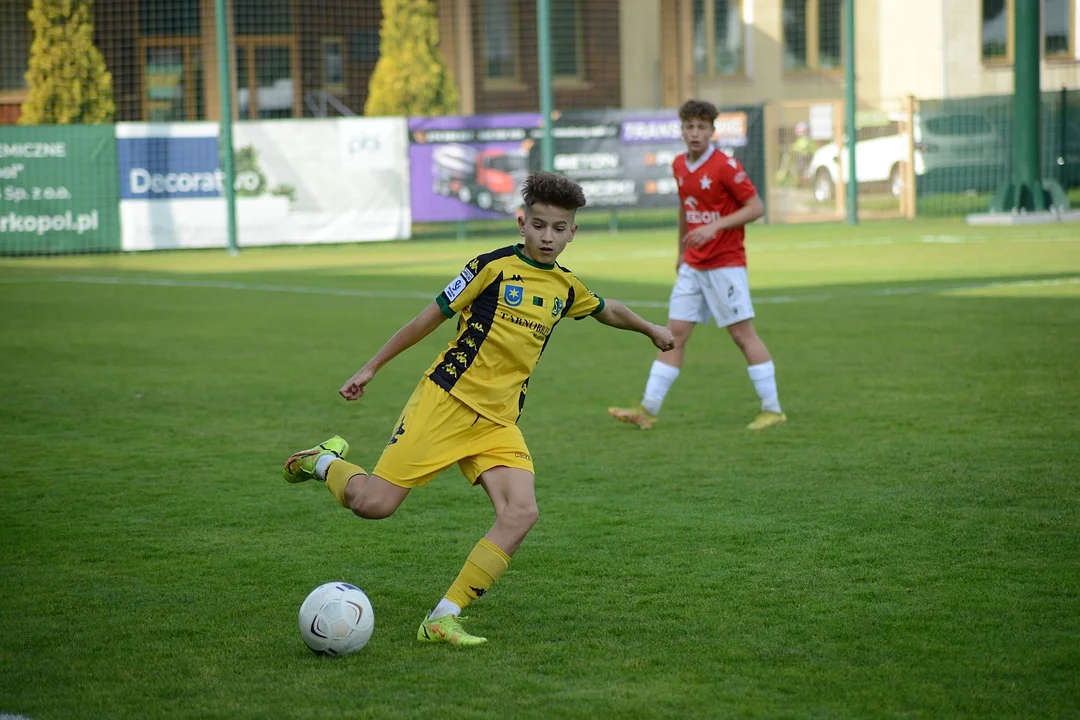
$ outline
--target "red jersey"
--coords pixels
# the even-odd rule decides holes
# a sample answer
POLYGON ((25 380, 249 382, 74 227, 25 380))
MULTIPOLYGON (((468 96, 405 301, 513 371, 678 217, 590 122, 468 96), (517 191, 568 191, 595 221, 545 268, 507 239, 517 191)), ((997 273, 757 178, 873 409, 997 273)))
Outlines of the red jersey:
MULTIPOLYGON (((711 146, 693 165, 688 163, 686 152, 679 154, 673 162, 673 173, 678 186, 680 200, 687 219, 687 231, 710 223, 739 209, 757 192, 740 162, 711 146)), ((684 260, 690 267, 701 270, 723 267, 746 267, 743 226, 722 230, 700 247, 685 247, 684 260)))

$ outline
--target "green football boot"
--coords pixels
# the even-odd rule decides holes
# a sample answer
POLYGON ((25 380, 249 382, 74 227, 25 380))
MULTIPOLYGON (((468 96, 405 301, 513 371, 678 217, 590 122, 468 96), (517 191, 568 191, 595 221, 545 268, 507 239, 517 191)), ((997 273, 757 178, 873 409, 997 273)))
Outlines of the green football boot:
POLYGON ((483 644, 487 642, 486 638, 469 634, 463 629, 457 616, 446 615, 441 617, 426 619, 419 628, 417 634, 417 640, 426 643, 446 643, 459 647, 469 647, 483 644))
POLYGON ((339 436, 335 436, 312 448, 297 452, 290 456, 284 465, 284 477, 288 483, 300 483, 309 480, 324 482, 323 478, 317 477, 315 470, 319 458, 324 455, 331 454, 338 458, 344 459, 347 455, 349 450, 349 444, 345 439, 339 436))

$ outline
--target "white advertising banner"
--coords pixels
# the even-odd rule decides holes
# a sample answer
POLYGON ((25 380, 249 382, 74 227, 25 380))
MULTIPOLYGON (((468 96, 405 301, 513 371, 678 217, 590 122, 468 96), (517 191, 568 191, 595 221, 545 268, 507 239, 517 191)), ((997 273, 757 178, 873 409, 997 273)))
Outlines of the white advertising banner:
MULTIPOLYGON (((240 246, 349 242, 408 238, 411 224, 406 121, 402 118, 346 118, 329 120, 279 120, 240 122, 234 125, 238 242, 240 246)), ((117 125, 123 250, 223 247, 227 246, 227 218, 223 192, 224 178, 219 158, 216 123, 183 123, 169 124, 121 123, 117 125)))

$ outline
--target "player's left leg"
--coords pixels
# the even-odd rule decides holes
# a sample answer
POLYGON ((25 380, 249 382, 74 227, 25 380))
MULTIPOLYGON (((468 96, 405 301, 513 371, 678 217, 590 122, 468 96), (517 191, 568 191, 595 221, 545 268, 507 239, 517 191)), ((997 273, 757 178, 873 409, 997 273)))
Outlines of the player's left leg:
POLYGON ((761 410, 747 428, 754 430, 761 430, 785 423, 786 419, 779 402, 775 376, 775 368, 767 347, 757 334, 753 324, 754 312, 749 288, 747 271, 744 267, 723 267, 707 271, 704 293, 710 312, 719 326, 726 327, 733 340, 742 352, 747 361, 749 375, 761 402, 761 410))
POLYGON ((775 375, 775 367, 767 347, 757 334, 752 321, 748 319, 728 326, 729 333, 736 344, 743 353, 748 363, 748 373, 761 402, 761 411, 747 427, 752 430, 762 430, 782 424, 787 420, 780 406, 775 375))
POLYGON ((459 618, 461 611, 473 601, 484 595, 507 568, 510 558, 538 519, 532 459, 518 428, 501 426, 483 418, 478 421, 480 433, 477 439, 479 451, 458 463, 462 471, 471 483, 481 485, 487 493, 495 511, 495 521, 492 527, 472 550, 457 577, 447 592, 419 628, 417 637, 420 642, 445 642, 461 646, 482 644, 486 639, 466 632, 461 628, 459 618))

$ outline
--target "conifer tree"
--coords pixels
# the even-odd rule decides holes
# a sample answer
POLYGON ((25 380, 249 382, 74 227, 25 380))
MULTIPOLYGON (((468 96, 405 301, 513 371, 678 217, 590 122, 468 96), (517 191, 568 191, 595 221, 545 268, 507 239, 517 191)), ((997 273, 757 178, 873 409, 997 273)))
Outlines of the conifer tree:
POLYGON ((28 95, 21 109, 19 123, 24 125, 85 123, 92 124, 112 122, 115 111, 112 90, 112 79, 102 55, 93 43, 92 0, 33 0, 28 16, 33 26, 34 36, 27 73, 28 95))
POLYGON ((369 92, 364 112, 370 116, 389 115, 420 116, 443 115, 456 112, 458 99, 457 90, 439 48, 439 35, 437 14, 430 0, 382 0, 383 19, 380 31, 380 56, 370 81, 369 92))

